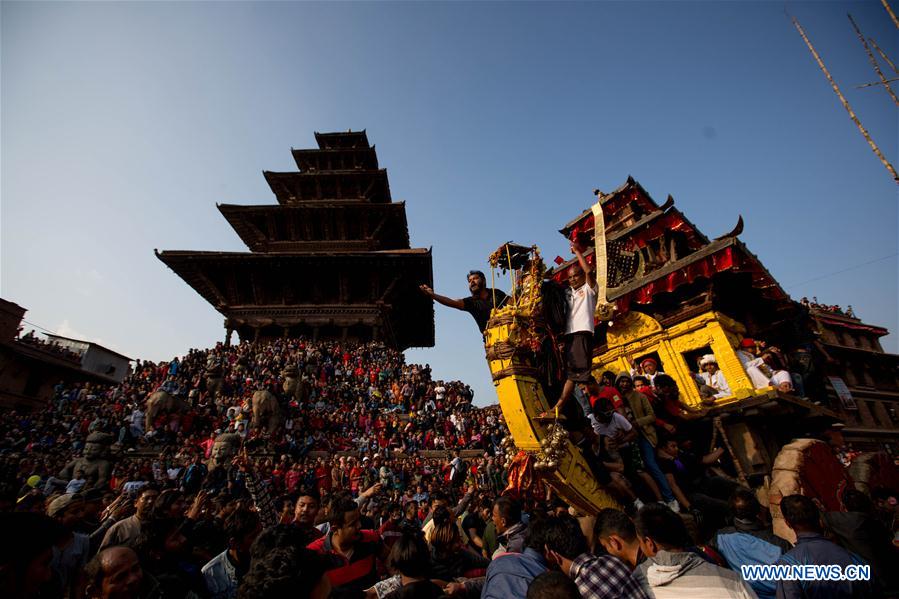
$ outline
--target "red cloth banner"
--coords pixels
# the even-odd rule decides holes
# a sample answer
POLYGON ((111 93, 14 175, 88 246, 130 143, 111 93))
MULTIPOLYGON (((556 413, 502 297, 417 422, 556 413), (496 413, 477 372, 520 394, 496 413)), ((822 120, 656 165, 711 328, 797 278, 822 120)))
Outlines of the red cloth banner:
POLYGON ((644 304, 651 303, 654 295, 661 292, 671 292, 681 285, 691 283, 700 278, 711 278, 714 274, 738 267, 737 260, 732 247, 728 247, 719 252, 689 264, 682 268, 653 281, 633 292, 634 301, 644 304))

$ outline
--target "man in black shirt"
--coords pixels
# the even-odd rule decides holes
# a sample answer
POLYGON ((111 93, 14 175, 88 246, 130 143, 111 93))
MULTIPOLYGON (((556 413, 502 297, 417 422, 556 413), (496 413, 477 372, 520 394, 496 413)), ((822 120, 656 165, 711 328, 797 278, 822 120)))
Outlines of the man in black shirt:
POLYGON ((681 507, 701 515, 701 528, 710 533, 723 527, 731 514, 728 499, 739 485, 731 480, 708 473, 708 467, 716 463, 724 453, 724 449, 720 447, 703 456, 680 450, 677 441, 669 435, 660 435, 657 451, 657 462, 661 471, 665 474, 671 488, 681 507))
POLYGON ((453 299, 437 294, 428 285, 421 285, 420 290, 432 299, 443 305, 470 313, 474 318, 481 332, 484 333, 493 307, 501 307, 507 299, 507 294, 497 289, 490 289, 486 287, 486 279, 483 272, 473 270, 468 273, 468 280, 471 296, 461 299, 453 299))
POLYGON ((486 526, 486 519, 490 519, 492 512, 492 501, 485 497, 479 501, 477 506, 473 506, 467 515, 463 518, 462 527, 468 537, 468 546, 474 551, 479 554, 483 554, 485 549, 483 538, 486 526))

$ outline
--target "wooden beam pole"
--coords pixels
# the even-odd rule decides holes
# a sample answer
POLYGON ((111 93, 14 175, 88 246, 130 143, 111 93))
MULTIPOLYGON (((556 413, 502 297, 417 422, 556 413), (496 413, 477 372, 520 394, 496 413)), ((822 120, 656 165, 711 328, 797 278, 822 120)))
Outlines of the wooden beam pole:
MULTIPOLYGON (((899 175, 883 154, 868 132, 861 123, 823 62, 823 61, 798 21, 795 17, 791 17, 793 23, 820 68, 824 74, 841 103, 875 154, 889 172, 895 182, 899 183, 899 175)), ((883 1, 886 6, 886 0, 883 1)), ((899 21, 896 26, 899 27, 899 21)))

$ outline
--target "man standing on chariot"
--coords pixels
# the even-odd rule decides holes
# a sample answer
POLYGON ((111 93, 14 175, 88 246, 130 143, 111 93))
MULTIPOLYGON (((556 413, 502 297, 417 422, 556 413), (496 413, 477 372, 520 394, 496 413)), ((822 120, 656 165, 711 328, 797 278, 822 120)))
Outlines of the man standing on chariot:
POLYGON ((571 249, 579 261, 568 268, 569 287, 566 291, 566 298, 568 305, 568 312, 566 326, 563 337, 564 347, 565 382, 560 398, 552 409, 560 413, 568 400, 573 394, 576 384, 591 381, 592 358, 594 342, 594 316, 597 301, 596 280, 593 270, 587 262, 577 244, 572 244, 571 249))

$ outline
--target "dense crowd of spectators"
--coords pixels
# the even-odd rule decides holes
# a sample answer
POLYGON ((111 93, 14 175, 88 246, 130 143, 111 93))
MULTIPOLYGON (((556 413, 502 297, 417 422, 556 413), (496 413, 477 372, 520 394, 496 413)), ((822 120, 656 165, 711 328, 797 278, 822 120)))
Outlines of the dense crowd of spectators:
POLYGON ((56 341, 45 340, 37 336, 33 329, 27 333, 18 337, 18 341, 57 355, 64 358, 74 361, 80 361, 81 357, 79 354, 61 345, 56 341))
POLYGON ((0 585, 6 597, 200 598, 453 597, 515 598, 888 596, 899 589, 889 565, 896 556, 892 541, 897 518, 896 497, 886 492, 872 500, 851 490, 844 495, 845 512, 821 514, 812 500, 799 496, 785 497, 780 510, 799 539, 795 547, 771 533, 768 510, 719 463, 725 450, 697 451, 694 426, 684 417, 676 382, 662 372, 620 373, 580 387, 576 396, 595 434, 592 463, 604 486, 627 510, 608 509, 593 517, 577 512, 542 484, 505 495, 507 476, 502 448, 506 430, 499 410, 473 408, 471 389, 462 383, 433 380, 429 366, 406 365, 402 355, 381 345, 284 339, 256 345, 219 346, 164 363, 141 362, 120 386, 58 385, 48 409, 31 413, 10 411, 0 421, 0 585), (873 581, 749 583, 741 577, 740 565, 775 564, 871 565, 873 581), (284 420, 275 432, 252 427, 252 395, 265 389, 277 396, 284 420), (179 402, 148 422, 146 399, 161 389, 179 402), (96 468, 104 438, 111 443, 109 476, 96 468), (297 388, 285 392, 286 377, 294 377, 297 388))
MULTIPOLYGON (((317 451, 387 457, 398 451, 409 457, 423 450, 476 449, 495 456, 505 433, 498 409, 472 409, 472 390, 462 383, 432 380, 429 366, 406 365, 401 354, 376 344, 354 346, 298 341, 278 341, 254 347, 249 344, 190 351, 185 357, 160 364, 138 361, 133 373, 120 385, 57 385, 54 399, 45 411, 34 413, 11 413, 0 425, 3 447, 39 457, 40 476, 57 473, 73 454, 81 450, 88 433, 109 433, 126 454, 149 446, 164 450, 159 466, 164 471, 186 467, 197 454, 207 458, 216 435, 235 431, 252 447, 260 432, 251 427, 251 395, 260 388, 268 389, 280 397, 283 425, 276 436, 264 440, 279 455, 287 455, 292 465, 304 466, 317 451), (146 398, 161 389, 184 401, 185 409, 172 412, 160 411, 154 422, 146 422, 146 398), (289 366, 297 367, 304 391, 290 396, 282 392, 283 368, 289 366), (215 393, 207 389, 209 372, 215 372, 222 385, 215 393)), ((121 460, 118 469, 140 467, 140 460, 121 460)), ((401 467, 395 476, 412 478, 401 467)), ((26 459, 21 468, 32 467, 26 459)))

